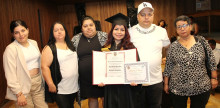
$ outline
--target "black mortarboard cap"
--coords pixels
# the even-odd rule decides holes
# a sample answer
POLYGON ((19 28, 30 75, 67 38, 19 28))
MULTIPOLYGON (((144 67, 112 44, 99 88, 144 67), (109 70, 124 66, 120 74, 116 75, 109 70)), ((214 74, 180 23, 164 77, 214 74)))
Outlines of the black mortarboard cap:
POLYGON ((128 17, 121 13, 117 13, 119 14, 116 14, 104 20, 111 23, 113 24, 111 25, 122 25, 127 26, 128 17))

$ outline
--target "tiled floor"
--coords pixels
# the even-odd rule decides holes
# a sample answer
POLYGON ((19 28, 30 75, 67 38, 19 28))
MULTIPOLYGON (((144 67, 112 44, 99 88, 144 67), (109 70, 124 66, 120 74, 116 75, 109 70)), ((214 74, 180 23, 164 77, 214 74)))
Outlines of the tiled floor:
MULTIPOLYGON (((220 108, 220 93, 215 93, 214 97, 213 95, 211 95, 208 103, 206 107, 207 108, 220 108)), ((1 108, 15 108, 12 102, 13 101, 10 101, 1 108)), ((81 108, 88 108, 88 100, 84 100, 83 102, 82 100, 82 104, 81 108)), ((49 104, 49 108, 58 108, 56 104, 49 104)), ((79 106, 75 101, 74 108, 79 108, 79 106)), ((101 107, 102 105, 101 101, 99 98, 100 106, 99 104, 100 107, 98 108, 103 108, 101 107)), ((188 101, 188 106, 187 104, 188 107, 186 108, 190 108, 189 105, 190 101, 188 101)))

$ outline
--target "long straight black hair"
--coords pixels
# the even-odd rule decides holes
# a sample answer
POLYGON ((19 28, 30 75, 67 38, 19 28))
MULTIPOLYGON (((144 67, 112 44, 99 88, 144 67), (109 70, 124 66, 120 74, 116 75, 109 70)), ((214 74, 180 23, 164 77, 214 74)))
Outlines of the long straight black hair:
POLYGON ((56 21, 51 27, 50 31, 49 38, 47 45, 52 45, 50 44, 55 45, 56 39, 55 40, 53 32, 55 24, 61 24, 63 27, 65 31, 65 39, 64 39, 67 45, 70 50, 75 51, 75 47, 74 47, 72 42, 71 41, 69 37, 68 32, 66 28, 63 23, 62 23, 58 21, 56 21))

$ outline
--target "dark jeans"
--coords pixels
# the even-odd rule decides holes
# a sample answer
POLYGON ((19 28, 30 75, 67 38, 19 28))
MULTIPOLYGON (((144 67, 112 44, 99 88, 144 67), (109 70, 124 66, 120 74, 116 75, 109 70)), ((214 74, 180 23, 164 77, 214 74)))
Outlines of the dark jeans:
POLYGON ((176 95, 170 92, 173 104, 173 107, 176 108, 187 108, 187 101, 188 97, 189 97, 191 102, 190 107, 191 108, 205 108, 206 105, 209 99, 210 95, 210 91, 208 91, 201 94, 192 96, 183 96, 176 95))
POLYGON ((142 108, 157 108, 161 108, 162 96, 163 87, 163 83, 161 82, 162 83, 153 84, 155 85, 146 86, 142 86, 142 91, 144 94, 143 103, 144 101, 144 107, 142 105, 142 108))
POLYGON ((57 94, 56 97, 56 102, 59 107, 60 108, 74 108, 74 101, 76 97, 76 93, 72 93, 74 94, 57 94))

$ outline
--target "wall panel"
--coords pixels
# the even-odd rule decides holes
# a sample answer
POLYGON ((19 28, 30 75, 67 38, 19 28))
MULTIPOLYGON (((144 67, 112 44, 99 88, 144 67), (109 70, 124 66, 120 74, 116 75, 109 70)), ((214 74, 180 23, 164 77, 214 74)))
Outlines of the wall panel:
POLYGON ((126 2, 125 0, 116 1, 112 0, 113 1, 106 1, 94 2, 90 2, 86 3, 86 15, 92 16, 95 20, 99 20, 101 24, 102 31, 104 31, 108 33, 110 31, 111 27, 111 23, 106 22, 105 19, 115 14, 120 13, 118 12, 125 14, 123 15, 127 15, 127 11, 126 2))
POLYGON ((192 14, 196 12, 196 0, 177 0, 176 7, 177 16, 179 16, 185 14, 192 14))
MULTIPOLYGON (((105 21, 105 19, 119 12, 123 13, 123 14, 127 15, 127 13, 126 0, 107 0, 105 1, 101 1, 87 2, 85 3, 85 7, 86 15, 92 16, 95 20, 99 20, 100 21, 102 30, 106 32, 109 32, 111 28, 111 24, 105 21)), ((135 7, 137 8, 140 3, 144 1, 146 1, 151 2, 154 8, 155 8, 155 12, 154 23, 157 24, 160 19, 164 19, 168 24, 167 31, 169 36, 171 36, 175 34, 175 27, 174 29, 173 23, 176 17, 176 0, 135 0, 135 7)), ((63 21, 65 25, 67 25, 68 31, 69 29, 69 34, 72 35, 73 29, 72 27, 77 25, 76 14, 74 7, 74 4, 69 4, 71 5, 62 5, 58 6, 61 21, 63 21), (68 9, 68 13, 67 11, 68 9)))
POLYGON ((73 4, 69 4, 71 5, 59 5, 58 8, 59 18, 62 23, 64 23, 64 24, 66 27, 68 31, 70 38, 74 37, 73 36, 74 28, 76 26, 78 26, 77 15, 76 17, 75 5, 73 4))

